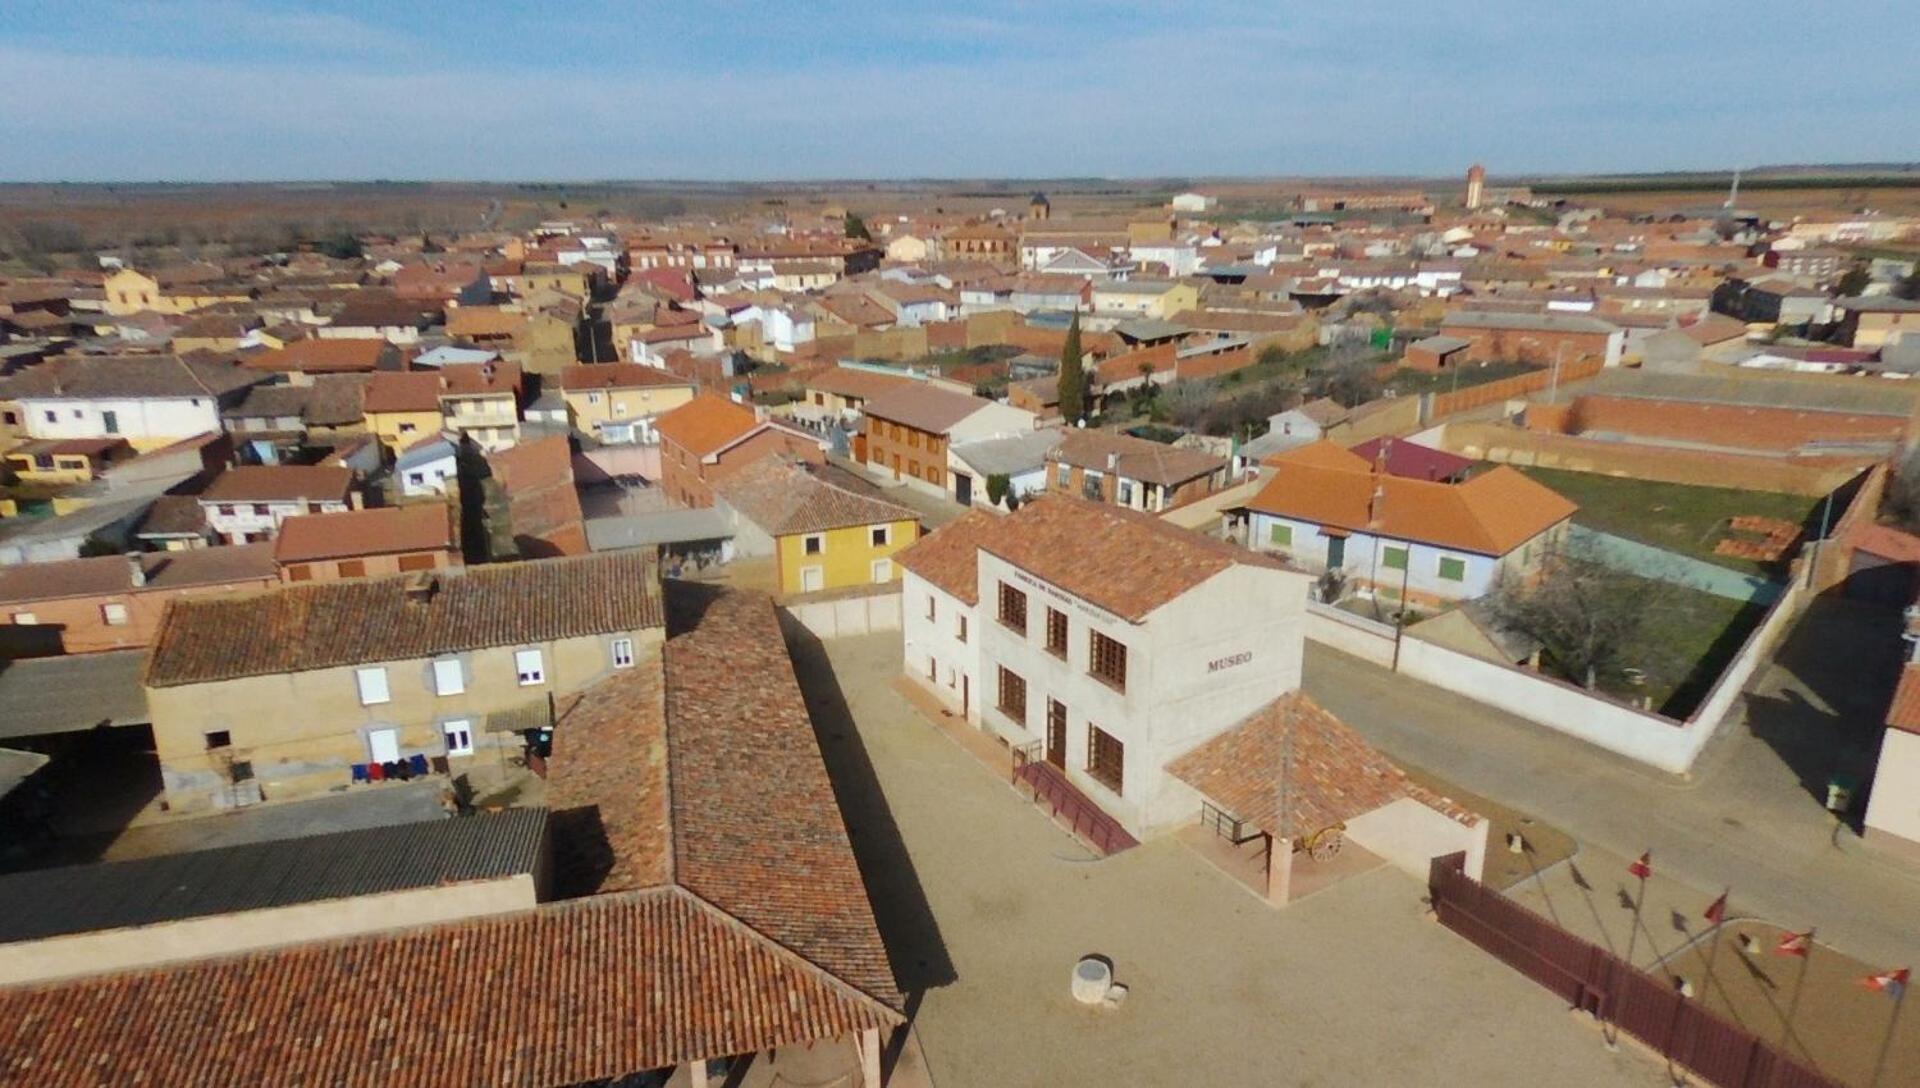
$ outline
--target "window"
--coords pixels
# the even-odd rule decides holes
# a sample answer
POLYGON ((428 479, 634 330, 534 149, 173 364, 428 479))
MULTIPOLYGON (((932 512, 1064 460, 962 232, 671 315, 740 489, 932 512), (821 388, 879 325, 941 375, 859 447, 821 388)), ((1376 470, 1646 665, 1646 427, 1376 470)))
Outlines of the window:
POLYGON ((461 694, 465 691, 464 672, 461 663, 458 659, 442 659, 433 662, 434 685, 436 694, 442 696, 461 694))
POLYGON ((1001 623, 1025 636, 1027 629, 1027 599, 1025 594, 1002 582, 999 586, 998 615, 1001 623))
POLYGON ((222 504, 217 506, 217 511, 220 516, 227 517, 231 517, 236 516, 236 508, 234 505, 222 504))
POLYGON ((824 553, 825 536, 821 534, 810 534, 803 537, 803 552, 807 555, 819 555, 824 553))
POLYGON ((1464 581, 1466 572, 1466 562, 1463 558, 1442 556, 1438 562, 1438 576, 1443 580, 1458 582, 1464 581))
POLYGON ((885 546, 890 543, 890 526, 875 526, 870 529, 870 539, 871 545, 876 547, 885 546))
POLYGON ((375 705, 390 702, 390 696, 386 671, 384 667, 356 669, 356 679, 361 705, 375 705))
POLYGON ((17 625, 34 625, 38 623, 37 615, 32 612, 21 611, 13 613, 11 618, 13 623, 17 625))
POLYGON ((515 664, 518 683, 522 686, 538 685, 544 683, 544 669, 542 652, 537 649, 515 651, 515 664))
POLYGON ((613 405, 613 414, 616 416, 624 416, 628 414, 628 404, 624 401, 615 401, 613 405))
POLYGON ((397 429, 399 434, 407 434, 414 433, 417 429, 416 424, 409 422, 400 422, 397 429))
POLYGON ((1060 488, 1066 488, 1070 486, 1070 476, 1071 470, 1069 465, 1065 463, 1059 464, 1056 476, 1057 484, 1060 488))
POLYGON ((1047 611, 1046 624, 1046 650, 1063 659, 1068 655, 1068 622, 1065 612, 1049 607, 1047 611))
POLYGON ((457 719, 444 722, 442 727, 447 756, 463 756, 473 754, 471 721, 467 719, 457 719))
POLYGON ((1090 632, 1090 673, 1123 692, 1126 684, 1127 652, 1126 646, 1096 630, 1090 632))
POLYGON ((216 750, 231 747, 231 736, 229 730, 217 730, 204 733, 206 750, 216 750))
POLYGON ((1124 745, 1118 739, 1089 723, 1088 730, 1086 771, 1091 777, 1117 794, 1122 792, 1124 761, 1124 745))
POLYGON ((407 482, 411 485, 423 485, 425 481, 424 473, 420 472, 409 472, 407 475, 407 482))
POLYGON ((927 602, 925 618, 930 621, 935 620, 937 613, 937 605, 936 600, 930 593, 927 598, 927 602))
POLYGON ((871 561, 870 578, 873 585, 885 584, 891 581, 893 576, 893 566, 891 560, 883 558, 871 561))
POLYGON ((998 707, 1003 714, 1024 728, 1026 720, 1026 684, 1023 678, 1001 665, 998 672, 999 682, 999 698, 998 707))
POLYGON ((129 612, 127 606, 121 603, 108 603, 101 606, 102 621, 109 626, 123 626, 129 622, 129 612))
POLYGON ((286 570, 286 574, 288 582, 302 582, 311 580, 312 574, 310 567, 304 564, 290 565, 286 570))
POLYGON ((962 643, 968 642, 968 617, 963 614, 958 616, 957 633, 957 640, 962 643))
POLYGON ((612 640, 611 647, 611 654, 613 665, 616 669, 630 668, 634 663, 634 650, 633 641, 629 638, 621 638, 612 640))
POLYGON ((1381 561, 1384 567, 1391 570, 1406 571, 1408 563, 1409 548, 1402 546, 1384 545, 1382 550, 1381 561))
POLYGON ((46 422, 51 423, 55 423, 58 419, 56 410, 46 410, 43 414, 46 422))
POLYGON ((362 560, 342 560, 337 565, 338 576, 342 578, 354 578, 366 576, 366 563, 362 560))
POLYGON ((1133 483, 1129 480, 1122 479, 1117 481, 1117 501, 1122 505, 1132 505, 1133 483))
POLYGON ((596 392, 590 392, 587 396, 587 403, 590 405, 597 405, 601 403, 602 397, 600 393, 596 392))
POLYGON ((1293 529, 1291 525, 1275 523, 1270 525, 1269 532, 1269 544, 1278 547, 1291 547, 1293 540, 1293 529))
POLYGON ((253 504, 250 511, 257 516, 268 516, 270 513, 270 507, 266 504, 253 504))

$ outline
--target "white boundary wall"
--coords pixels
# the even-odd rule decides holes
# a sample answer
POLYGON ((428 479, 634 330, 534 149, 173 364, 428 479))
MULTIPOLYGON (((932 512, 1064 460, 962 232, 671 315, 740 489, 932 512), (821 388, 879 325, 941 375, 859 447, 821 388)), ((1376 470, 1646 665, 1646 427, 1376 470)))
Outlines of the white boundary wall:
POLYGON ((818 638, 825 639, 901 630, 903 595, 897 585, 889 591, 871 594, 810 601, 797 601, 783 604, 782 608, 818 638))

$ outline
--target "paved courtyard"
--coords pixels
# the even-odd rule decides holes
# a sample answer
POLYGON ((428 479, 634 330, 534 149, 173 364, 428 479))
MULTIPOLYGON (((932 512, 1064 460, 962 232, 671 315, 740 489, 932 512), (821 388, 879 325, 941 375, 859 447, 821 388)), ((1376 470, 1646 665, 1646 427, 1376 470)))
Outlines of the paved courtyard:
POLYGON ((1140 1085, 1656 1085, 1665 1081, 1660 1065, 1628 1050, 1608 1053, 1591 1021, 1569 1014, 1556 999, 1426 917, 1420 881, 1385 866, 1361 873, 1280 911, 1269 908, 1178 841, 1166 839, 1099 861, 896 694, 890 685, 901 668, 897 635, 795 645, 796 659, 863 865, 868 866, 889 948, 908 988, 925 988, 915 1021, 927 1069, 939 1087, 1112 1083, 1140 1085), (1083 1009, 1068 997, 1068 973, 1080 955, 1109 956, 1129 996, 1118 1010, 1083 1009))

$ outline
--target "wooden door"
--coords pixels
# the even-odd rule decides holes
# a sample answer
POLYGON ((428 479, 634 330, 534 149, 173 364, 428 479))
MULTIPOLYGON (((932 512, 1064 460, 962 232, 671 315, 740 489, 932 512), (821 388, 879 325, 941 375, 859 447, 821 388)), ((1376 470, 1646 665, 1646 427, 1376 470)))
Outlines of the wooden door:
POLYGON ((1048 705, 1046 747, 1046 761, 1063 770, 1066 766, 1066 708, 1060 702, 1050 699, 1048 705))

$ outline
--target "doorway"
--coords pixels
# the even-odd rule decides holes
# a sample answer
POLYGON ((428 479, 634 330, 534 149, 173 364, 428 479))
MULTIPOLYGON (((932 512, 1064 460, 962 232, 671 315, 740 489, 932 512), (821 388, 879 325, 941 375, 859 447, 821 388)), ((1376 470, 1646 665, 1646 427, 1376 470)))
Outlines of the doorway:
POLYGON ((1344 566, 1345 537, 1331 536, 1327 540, 1326 564, 1329 569, 1337 569, 1344 566))
POLYGON ((1065 706, 1057 700, 1049 699, 1047 715, 1046 760, 1057 768, 1064 770, 1066 766, 1067 711, 1065 706))
POLYGON ((388 763, 397 762, 399 758, 398 730, 391 728, 369 730, 367 737, 371 761, 375 763, 388 763))

